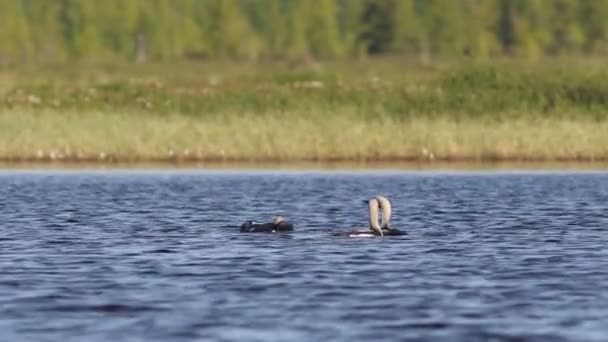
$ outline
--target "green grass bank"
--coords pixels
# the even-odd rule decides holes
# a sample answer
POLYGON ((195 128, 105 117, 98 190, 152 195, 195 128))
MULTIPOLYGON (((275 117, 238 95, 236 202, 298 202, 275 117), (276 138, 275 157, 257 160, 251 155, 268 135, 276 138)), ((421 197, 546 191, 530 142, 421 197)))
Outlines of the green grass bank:
POLYGON ((429 64, 386 58, 352 62, 293 64, 206 63, 169 65, 70 65, 27 67, 0 70, 0 160, 9 161, 190 161, 518 161, 608 161, 608 67, 602 60, 562 59, 531 63, 513 61, 433 63, 429 64))

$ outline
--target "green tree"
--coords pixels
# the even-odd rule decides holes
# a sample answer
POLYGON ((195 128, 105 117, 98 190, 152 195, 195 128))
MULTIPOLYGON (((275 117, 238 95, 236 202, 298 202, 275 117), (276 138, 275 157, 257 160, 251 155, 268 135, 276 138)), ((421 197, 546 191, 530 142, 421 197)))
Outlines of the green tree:
POLYGON ((336 57, 342 55, 343 47, 341 42, 339 28, 337 18, 338 11, 334 0, 318 0, 310 2, 311 6, 308 12, 309 14, 310 25, 308 25, 308 38, 311 51, 316 57, 336 57))
POLYGON ((401 51, 410 54, 418 54, 422 51, 421 46, 422 33, 420 29, 421 24, 418 16, 416 12, 415 0, 393 0, 390 12, 393 30, 391 47, 394 51, 401 51))
POLYGON ((469 24, 465 26, 466 44, 465 50, 468 54, 476 58, 485 58, 500 53, 499 44, 497 38, 496 31, 499 15, 498 4, 498 0, 466 0, 464 3, 466 14, 467 12, 466 22, 469 24))
POLYGON ((462 5, 462 1, 444 0, 426 0, 423 7, 423 12, 422 25, 425 29, 427 42, 431 54, 443 57, 449 57, 460 56, 464 54, 466 49, 465 37, 465 22, 464 9, 462 5))
POLYGON ((285 56, 285 48, 287 36, 287 18, 285 17, 286 9, 285 0, 249 0, 245 3, 244 10, 248 15, 248 19, 251 27, 261 39, 262 49, 261 56, 268 58, 280 58, 285 56))
POLYGON ((605 19, 608 18, 608 1, 602 0, 582 0, 580 3, 580 10, 578 14, 578 22, 580 23, 582 32, 584 37, 584 41, 582 45, 582 50, 586 53, 608 53, 608 21, 605 19))
POLYGON ((359 38, 361 34, 361 27, 360 22, 363 9, 364 9, 366 0, 340 0, 339 5, 342 14, 339 17, 340 35, 344 44, 345 53, 350 56, 359 57, 366 54, 367 46, 363 44, 359 38))
POLYGON ((213 50, 218 57, 224 57, 255 58, 261 53, 262 45, 255 32, 251 28, 247 19, 244 15, 239 6, 239 0, 211 0, 209 3, 210 18, 212 22, 210 35, 213 46, 213 50))
POLYGON ((555 54, 570 53, 579 51, 584 44, 585 39, 582 25, 580 25, 579 16, 580 8, 582 1, 576 0, 555 0, 550 2, 545 1, 545 5, 548 6, 549 16, 548 22, 551 33, 551 43, 548 47, 551 54, 555 54))
POLYGON ((285 56, 291 59, 309 57, 310 51, 307 36, 309 21, 310 2, 307 0, 291 0, 287 10, 288 23, 287 28, 287 35, 285 49, 285 56))
POLYGON ((0 31, 0 63, 5 64, 12 63, 26 59, 31 56, 32 47, 29 34, 26 18, 24 14, 22 1, 0 1, 0 21, 2 24, 2 28, 0 31))
POLYGON ((66 57, 66 53, 60 23, 58 19, 61 8, 61 3, 54 1, 24 0, 25 17, 28 24, 30 39, 33 51, 33 56, 31 59, 38 62, 42 61, 51 62, 63 61, 66 57))
POLYGON ((35 61, 98 60, 178 60, 186 58, 310 58, 358 57, 367 54, 399 53, 414 56, 448 58, 467 56, 486 58, 500 54, 537 59, 546 55, 569 54, 608 54, 608 1, 604 0, 127 0, 2 0, 0 4, 0 60, 5 63, 29 60, 35 61))
MULTIPOLYGON (((135 49, 136 29, 141 5, 140 1, 105 0, 100 2, 95 1, 96 5, 95 11, 97 20, 97 24, 105 49, 111 53, 105 58, 114 58, 118 57, 133 60, 135 53, 135 49)), ((79 0, 82 1, 92 1, 90 0, 79 0)))
POLYGON ((363 43, 366 48, 367 53, 374 54, 384 53, 390 50, 393 40, 394 27, 391 18, 391 2, 386 0, 366 0, 361 11, 360 22, 360 28, 359 41, 363 43))
POLYGON ((90 58, 99 54, 103 46, 100 35, 96 12, 96 3, 90 1, 68 0, 62 0, 59 13, 59 17, 62 30, 62 35, 65 41, 67 51, 70 56, 75 59, 90 58))

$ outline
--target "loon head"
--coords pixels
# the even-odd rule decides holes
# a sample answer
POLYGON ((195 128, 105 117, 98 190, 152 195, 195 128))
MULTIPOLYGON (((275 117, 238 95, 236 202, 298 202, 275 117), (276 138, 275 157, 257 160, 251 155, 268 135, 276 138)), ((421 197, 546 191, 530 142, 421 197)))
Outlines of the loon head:
POLYGON ((273 216, 272 223, 275 225, 277 225, 281 223, 281 222, 285 222, 285 219, 281 216, 275 216, 274 218, 273 216))

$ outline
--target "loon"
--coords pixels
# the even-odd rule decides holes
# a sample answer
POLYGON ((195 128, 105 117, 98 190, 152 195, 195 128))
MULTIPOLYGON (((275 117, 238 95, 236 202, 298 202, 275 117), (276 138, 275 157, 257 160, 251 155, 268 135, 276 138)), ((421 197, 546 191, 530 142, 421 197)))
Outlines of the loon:
POLYGON ((293 231, 294 229, 293 224, 287 222, 284 218, 280 216, 273 217, 272 222, 263 223, 259 223, 252 221, 247 221, 243 223, 240 227, 240 232, 268 232, 266 233, 289 231, 293 231))
POLYGON ((390 202, 386 197, 377 195, 363 202, 368 203, 369 226, 369 230, 357 230, 346 233, 350 237, 361 237, 384 236, 396 236, 407 235, 407 233, 399 230, 391 226, 391 218, 392 210, 390 202), (378 223, 379 209, 382 210, 382 218, 380 223, 378 223))

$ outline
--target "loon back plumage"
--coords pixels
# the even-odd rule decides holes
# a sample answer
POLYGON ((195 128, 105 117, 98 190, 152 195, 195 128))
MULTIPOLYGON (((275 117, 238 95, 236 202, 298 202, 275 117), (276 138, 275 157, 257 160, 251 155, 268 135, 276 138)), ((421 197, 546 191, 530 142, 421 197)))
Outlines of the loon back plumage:
POLYGON ((294 226, 290 223, 280 216, 275 216, 271 222, 263 223, 259 223, 252 221, 247 221, 240 226, 240 232, 265 232, 269 233, 274 232, 294 231, 294 226))

